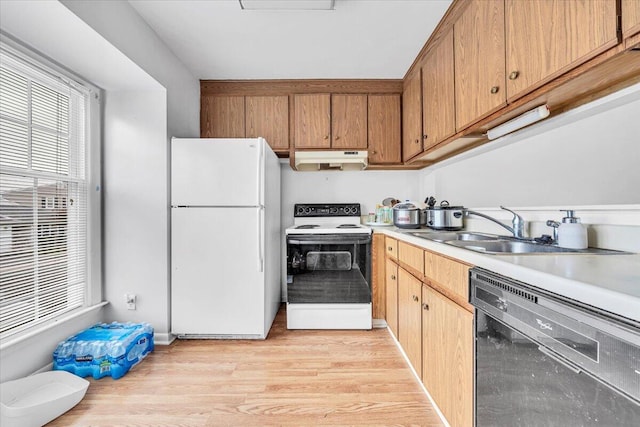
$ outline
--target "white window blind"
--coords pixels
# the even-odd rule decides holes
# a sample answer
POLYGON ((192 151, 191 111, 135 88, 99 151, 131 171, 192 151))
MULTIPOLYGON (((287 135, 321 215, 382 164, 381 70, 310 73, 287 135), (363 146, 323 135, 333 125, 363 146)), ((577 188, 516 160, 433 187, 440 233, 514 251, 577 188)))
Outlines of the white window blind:
POLYGON ((8 51, 0 50, 0 339, 85 305, 87 290, 87 176, 85 160, 87 93, 81 86, 58 77, 43 66, 35 66, 14 56, 8 51))

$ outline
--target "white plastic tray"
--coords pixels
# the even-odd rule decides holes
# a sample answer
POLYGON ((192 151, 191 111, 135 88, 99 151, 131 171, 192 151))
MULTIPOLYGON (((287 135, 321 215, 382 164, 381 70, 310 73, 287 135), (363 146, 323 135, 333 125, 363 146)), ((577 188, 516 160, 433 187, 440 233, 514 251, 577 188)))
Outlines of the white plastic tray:
POLYGON ((81 401, 85 394, 89 385, 88 381, 66 371, 50 371, 0 384, 0 426, 6 427, 41 426, 56 418, 73 407, 81 401))

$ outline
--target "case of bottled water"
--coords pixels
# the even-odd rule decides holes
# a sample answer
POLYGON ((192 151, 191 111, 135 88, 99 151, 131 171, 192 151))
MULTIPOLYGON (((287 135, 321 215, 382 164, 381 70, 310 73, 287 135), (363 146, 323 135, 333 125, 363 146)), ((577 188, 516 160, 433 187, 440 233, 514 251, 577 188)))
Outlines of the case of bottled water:
POLYGON ((153 329, 149 323, 122 323, 114 322, 109 324, 105 323, 99 323, 59 343, 53 354, 53 369, 68 371, 81 377, 92 376, 97 379, 107 376, 118 379, 125 375, 128 371, 154 349, 153 329))

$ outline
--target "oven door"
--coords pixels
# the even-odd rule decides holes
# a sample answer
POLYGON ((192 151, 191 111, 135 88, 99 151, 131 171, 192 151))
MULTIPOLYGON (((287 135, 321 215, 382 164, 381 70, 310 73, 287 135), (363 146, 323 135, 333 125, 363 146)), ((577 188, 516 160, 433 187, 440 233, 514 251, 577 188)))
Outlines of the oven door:
POLYGON ((287 303, 302 304, 358 304, 371 303, 371 234, 302 234, 287 236, 287 303))

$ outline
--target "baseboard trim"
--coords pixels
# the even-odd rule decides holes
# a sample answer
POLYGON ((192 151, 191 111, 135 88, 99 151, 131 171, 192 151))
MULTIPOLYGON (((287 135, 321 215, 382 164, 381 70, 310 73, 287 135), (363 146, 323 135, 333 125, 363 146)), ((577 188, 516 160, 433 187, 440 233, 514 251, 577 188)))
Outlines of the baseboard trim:
POLYGON ((407 365, 411 371, 425 394, 428 398, 435 410, 438 415, 446 427, 451 427, 445 417, 424 385, 422 380, 413 367, 407 355, 397 339, 394 335, 390 328, 387 328, 389 334, 392 338, 400 351, 407 365))
POLYGON ((170 333, 160 333, 154 332, 154 345, 170 345, 176 338, 176 336, 170 333))

